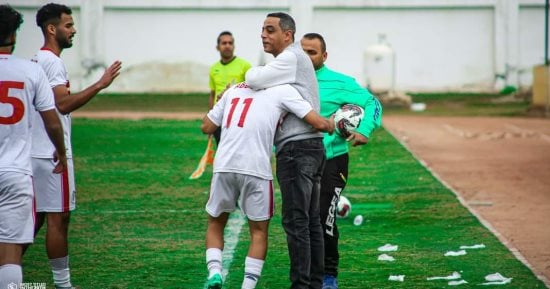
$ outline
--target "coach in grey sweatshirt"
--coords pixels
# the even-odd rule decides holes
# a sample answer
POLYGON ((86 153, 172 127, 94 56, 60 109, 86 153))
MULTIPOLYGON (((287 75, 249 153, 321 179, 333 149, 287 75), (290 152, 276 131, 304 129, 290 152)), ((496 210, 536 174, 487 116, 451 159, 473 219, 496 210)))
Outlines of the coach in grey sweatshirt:
MULTIPOLYGON (((277 157, 277 176, 282 196, 282 223, 286 233, 290 260, 290 277, 292 289, 320 289, 323 281, 324 257, 323 236, 319 213, 320 181, 325 162, 324 147, 322 141, 323 135, 305 122, 292 114, 284 115, 275 137, 275 142, 277 157)), ((319 91, 314 69, 310 59, 302 49, 299 43, 294 44, 295 22, 287 13, 272 13, 267 15, 263 25, 261 37, 264 51, 273 55, 275 59, 265 66, 250 68, 245 76, 246 82, 252 89, 262 89, 281 84, 290 84, 311 104, 315 111, 320 112, 319 91)))

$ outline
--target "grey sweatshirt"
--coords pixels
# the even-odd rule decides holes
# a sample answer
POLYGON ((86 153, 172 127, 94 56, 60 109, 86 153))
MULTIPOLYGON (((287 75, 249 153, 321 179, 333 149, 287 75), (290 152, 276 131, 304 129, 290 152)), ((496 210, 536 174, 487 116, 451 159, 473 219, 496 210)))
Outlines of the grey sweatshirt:
MULTIPOLYGON (((294 43, 290 45, 272 61, 264 66, 253 67, 246 72, 245 79, 246 83, 253 89, 257 90, 284 84, 289 84, 297 90, 304 99, 310 103, 315 111, 319 113, 320 111, 319 91, 316 77, 313 65, 309 57, 303 50, 300 43, 294 43)), ((315 138, 322 138, 323 134, 315 129, 304 121, 293 114, 287 114, 284 118, 277 131, 274 143, 278 153, 285 143, 292 141, 315 138)))

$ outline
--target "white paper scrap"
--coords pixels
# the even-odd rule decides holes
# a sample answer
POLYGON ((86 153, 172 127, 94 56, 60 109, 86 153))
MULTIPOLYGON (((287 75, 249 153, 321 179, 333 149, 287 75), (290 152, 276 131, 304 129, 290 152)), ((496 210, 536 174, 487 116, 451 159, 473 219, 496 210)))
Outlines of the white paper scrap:
POLYGON ((467 254, 465 250, 462 250, 458 251, 449 251, 444 254, 444 256, 458 256, 465 255, 467 254))
POLYGON ((385 254, 382 254, 378 256, 378 261, 388 261, 392 262, 395 261, 395 258, 389 255, 385 254))
POLYGON ((490 274, 486 276, 485 275, 485 280, 490 282, 495 281, 503 281, 511 278, 504 277, 504 276, 497 272, 497 273, 490 274))
POLYGON ((393 281, 404 282, 405 275, 390 275, 388 279, 389 281, 393 281))
POLYGON ((459 280, 457 281, 449 281, 448 284, 450 286, 456 286, 464 284, 467 284, 468 282, 464 280, 459 280))
POLYGON ((378 251, 384 252, 388 252, 397 251, 398 249, 398 245, 385 244, 385 245, 378 248, 378 251))
POLYGON ((482 249, 486 247, 484 244, 475 244, 477 245, 467 246, 466 245, 460 246, 460 249, 482 249))
POLYGON ((450 275, 442 277, 441 276, 429 277, 427 279, 428 281, 433 280, 454 280, 462 278, 460 273, 455 271, 450 275))
POLYGON ((509 279, 502 281, 500 281, 486 282, 479 285, 486 285, 484 286, 491 285, 503 285, 507 284, 511 282, 512 278, 509 278, 509 279))
POLYGON ((506 284, 511 283, 512 279, 513 278, 509 278, 505 277, 499 273, 498 272, 496 273, 487 275, 486 277, 485 275, 485 280, 489 282, 482 283, 481 285, 502 285, 506 284))

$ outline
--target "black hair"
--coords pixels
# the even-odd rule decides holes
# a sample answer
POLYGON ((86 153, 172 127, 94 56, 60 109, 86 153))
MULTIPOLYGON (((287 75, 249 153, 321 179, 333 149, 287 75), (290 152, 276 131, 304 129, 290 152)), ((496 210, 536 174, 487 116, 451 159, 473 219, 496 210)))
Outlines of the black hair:
POLYGON ((321 51, 322 53, 326 52, 326 43, 322 35, 321 35, 317 33, 308 33, 306 34, 302 37, 310 40, 317 39, 320 41, 321 45, 321 51))
POLYGON ((61 15, 63 14, 72 15, 72 10, 67 6, 60 4, 53 3, 49 3, 41 7, 38 11, 36 15, 36 24, 42 29, 43 33, 46 31, 47 26, 51 24, 56 25, 61 21, 61 15))
POLYGON ((14 34, 18 29, 23 22, 23 19, 21 14, 9 5, 5 4, 6 5, 0 5, 0 46, 10 46, 14 44, 10 42, 8 38, 14 34))
POLYGON ((229 31, 222 31, 219 35, 217 39, 217 45, 219 45, 221 40, 221 37, 227 35, 233 37, 232 33, 229 31))
POLYGON ((266 16, 269 17, 275 17, 280 19, 279 25, 284 32, 289 31, 293 32, 292 33, 292 39, 294 40, 296 29, 296 25, 294 19, 289 15, 285 13, 281 12, 276 12, 274 13, 270 13, 266 16))

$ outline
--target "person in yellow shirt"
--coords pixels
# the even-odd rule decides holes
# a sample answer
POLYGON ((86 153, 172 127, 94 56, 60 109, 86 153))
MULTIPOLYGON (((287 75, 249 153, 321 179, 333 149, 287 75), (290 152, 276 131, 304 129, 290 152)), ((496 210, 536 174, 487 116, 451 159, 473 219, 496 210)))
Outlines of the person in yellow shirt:
MULTIPOLYGON (((245 74, 251 66, 250 63, 242 58, 238 57, 234 54, 235 46, 234 38, 231 32, 227 31, 223 31, 218 35, 216 49, 219 51, 221 59, 215 63, 210 67, 209 78, 210 93, 209 104, 209 109, 212 109, 219 98, 221 93, 229 86, 241 82, 245 80, 245 74)), ((216 143, 219 143, 221 131, 219 127, 213 135, 216 140, 216 143)))

